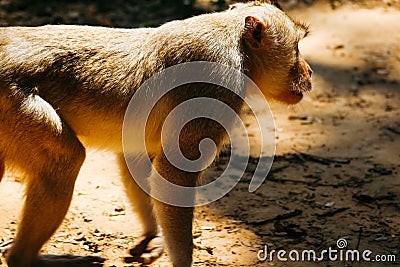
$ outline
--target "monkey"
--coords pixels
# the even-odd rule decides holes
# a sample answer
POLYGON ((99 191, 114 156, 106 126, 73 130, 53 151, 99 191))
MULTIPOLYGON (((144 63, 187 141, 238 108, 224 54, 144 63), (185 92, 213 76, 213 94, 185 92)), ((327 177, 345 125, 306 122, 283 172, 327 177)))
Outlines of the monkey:
MULTIPOLYGON (((121 174, 126 190, 143 226, 143 241, 129 252, 140 262, 150 263, 162 254, 164 245, 173 267, 189 267, 192 263, 193 242, 192 233, 193 207, 182 207, 164 203, 149 196, 135 182, 125 162, 131 159, 123 155, 122 132, 125 113, 130 101, 144 82, 158 72, 178 64, 198 61, 219 63, 233 68, 247 75, 260 89, 267 100, 275 100, 289 104, 296 104, 302 99, 304 94, 312 89, 312 70, 299 51, 298 44, 309 32, 307 26, 292 19, 268 1, 234 4, 227 10, 169 22, 154 28, 121 29, 92 26, 62 25, 49 25, 37 27, 1 27, 0 33, 0 181, 6 167, 20 168, 24 173, 24 182, 26 186, 25 201, 15 239, 6 257, 9 267, 55 266, 103 266, 104 259, 92 256, 84 257, 68 255, 41 255, 40 250, 61 224, 68 210, 72 198, 75 182, 86 155, 86 147, 96 147, 112 151, 119 155, 121 174)), ((177 87, 158 101, 149 117, 146 126, 146 152, 151 159, 152 168, 168 181, 177 185, 195 187, 204 171, 191 172, 179 169, 168 161, 162 146, 161 130, 168 113, 181 102, 197 97, 206 96, 226 102, 238 114, 244 102, 233 93, 212 84, 195 83, 177 87)), ((218 152, 226 139, 226 131, 215 122, 202 118, 188 122, 179 132, 179 147, 186 158, 193 160, 199 158, 200 152, 197 145, 204 138, 212 138, 218 152)), ((164 192, 162 186, 152 181, 153 174, 149 172, 149 184, 152 191, 168 195, 174 192, 164 192)))

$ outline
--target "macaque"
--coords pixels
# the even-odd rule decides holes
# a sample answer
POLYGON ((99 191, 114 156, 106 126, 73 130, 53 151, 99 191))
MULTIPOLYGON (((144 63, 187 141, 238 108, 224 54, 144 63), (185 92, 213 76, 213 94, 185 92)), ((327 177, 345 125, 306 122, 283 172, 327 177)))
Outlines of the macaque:
MULTIPOLYGON (((130 100, 141 85, 154 74, 170 66, 186 62, 205 61, 227 65, 249 76, 261 90, 265 98, 291 104, 299 103, 304 93, 311 90, 311 69, 298 50, 298 42, 308 34, 307 26, 292 20, 273 4, 257 2, 232 5, 229 10, 167 23, 157 28, 124 29, 86 26, 51 25, 38 27, 0 27, 0 181, 6 167, 16 167, 23 170, 26 187, 26 197, 17 233, 11 249, 6 256, 9 267, 69 266, 102 266, 104 259, 90 256, 82 257, 67 255, 41 255, 40 250, 61 224, 68 210, 73 193, 75 181, 85 158, 85 147, 92 146, 113 151, 120 155, 121 174, 129 196, 143 225, 143 242, 131 250, 132 256, 139 261, 149 263, 161 255, 163 243, 174 267, 191 267, 193 246, 192 233, 193 208, 172 206, 153 199, 141 190, 129 172, 123 155, 122 134, 124 115, 130 100)), ((152 160, 153 168, 167 180, 178 185, 190 187, 196 186, 203 172, 182 171, 170 163, 163 152, 160 132, 165 118, 174 107, 185 100, 201 96, 213 97, 226 103, 239 114, 243 103, 240 98, 213 84, 194 84, 177 87, 172 93, 164 96, 154 108, 147 124, 146 139, 147 153, 152 160)), ((226 132, 214 122, 206 119, 197 119, 187 124, 180 133, 179 146, 184 156, 193 160, 199 157, 198 143, 205 137, 213 139, 218 149, 223 145, 226 132)), ((163 189, 150 178, 151 190, 159 191, 163 189)))

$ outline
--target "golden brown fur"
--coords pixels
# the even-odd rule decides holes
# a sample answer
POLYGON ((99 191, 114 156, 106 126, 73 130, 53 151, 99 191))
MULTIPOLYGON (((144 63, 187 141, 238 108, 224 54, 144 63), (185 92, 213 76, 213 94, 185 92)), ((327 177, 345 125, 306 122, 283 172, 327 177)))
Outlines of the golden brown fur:
MULTIPOLYGON (((257 2, 252 4, 237 4, 227 11, 199 16, 180 21, 173 21, 156 28, 134 29, 117 29, 82 26, 9 27, 0 29, 0 181, 4 173, 4 165, 17 165, 25 171, 27 189, 24 209, 12 250, 8 254, 9 267, 56 266, 101 266, 101 258, 67 258, 56 261, 52 257, 38 256, 42 246, 60 225, 69 207, 76 177, 85 157, 85 146, 90 145, 112 150, 122 155, 122 127, 125 111, 131 98, 142 83, 157 72, 167 67, 190 61, 210 61, 230 66, 245 73, 254 80, 268 99, 275 99, 292 104, 301 100, 302 93, 311 89, 311 70, 297 50, 297 44, 308 32, 301 24, 294 22, 282 12, 271 5, 257 2)), ((153 201, 139 189, 127 170, 124 160, 120 160, 122 173, 131 200, 138 208, 139 216, 144 226, 144 235, 149 241, 158 235, 158 224, 163 230, 163 235, 170 258, 174 267, 189 267, 192 261, 192 225, 193 209, 170 206, 157 201, 153 201)), ((180 185, 195 186, 201 174, 181 171, 169 163, 161 149, 160 128, 167 113, 176 105, 184 100, 199 96, 206 96, 223 100, 239 113, 242 105, 241 99, 213 85, 190 85, 176 90, 156 105, 155 112, 164 116, 150 116, 146 141, 155 169, 170 181, 180 185)), ((179 140, 183 155, 193 159, 199 156, 197 145, 202 138, 210 137, 221 147, 225 134, 224 130, 209 120, 196 120, 184 127, 179 140)), ((134 255, 144 261, 152 261, 162 252, 159 248, 152 254, 134 255)), ((152 190, 159 190, 157 183, 152 185, 152 190)))

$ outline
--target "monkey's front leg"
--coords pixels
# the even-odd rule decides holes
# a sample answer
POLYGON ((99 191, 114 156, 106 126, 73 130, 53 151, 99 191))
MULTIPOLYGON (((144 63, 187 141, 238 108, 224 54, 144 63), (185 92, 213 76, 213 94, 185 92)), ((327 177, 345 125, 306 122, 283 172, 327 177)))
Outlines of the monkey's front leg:
POLYGON ((192 230, 193 208, 186 208, 171 206, 155 200, 155 208, 161 227, 162 227, 167 251, 174 267, 190 267, 192 263, 193 244, 192 237, 192 230))
MULTIPOLYGON (((172 206, 159 201, 154 200, 154 207, 158 221, 162 229, 167 251, 174 267, 190 267, 192 263, 193 242, 192 237, 192 233, 193 207, 182 207, 172 206)), ((163 155, 154 159, 154 166, 157 171, 162 177, 170 182, 183 186, 194 187, 200 174, 198 173, 189 173, 179 170, 170 164, 164 155, 163 155)), ((176 192, 169 192, 164 189, 162 185, 151 180, 151 187, 152 193, 159 196, 164 195, 173 194, 176 192)), ((194 203, 195 194, 191 195, 184 195, 185 199, 193 203, 194 203)))

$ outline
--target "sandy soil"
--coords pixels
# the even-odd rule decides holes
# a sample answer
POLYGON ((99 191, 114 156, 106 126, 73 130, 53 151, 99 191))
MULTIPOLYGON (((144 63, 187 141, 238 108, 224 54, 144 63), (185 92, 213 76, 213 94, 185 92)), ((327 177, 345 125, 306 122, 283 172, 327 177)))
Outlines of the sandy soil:
MULTIPOLYGON (((292 16, 308 22, 312 29, 312 35, 302 42, 301 50, 314 69, 315 89, 297 106, 289 107, 276 103, 271 104, 277 130, 277 146, 275 162, 267 181, 254 193, 248 193, 249 174, 245 175, 242 182, 224 198, 212 204, 197 208, 194 225, 195 243, 204 245, 204 249, 196 248, 194 254, 194 266, 392 266, 400 265, 400 165, 400 11, 386 6, 364 8, 357 5, 344 4, 333 9, 330 4, 320 3, 312 6, 302 5, 290 12, 292 16), (336 241, 340 238, 346 238, 348 249, 371 250, 373 254, 396 255, 396 263, 318 262, 259 262, 256 253, 266 245, 271 249, 298 250, 313 249, 317 251, 336 247, 336 241)), ((141 228, 124 193, 114 156, 106 152, 90 150, 78 180, 72 205, 66 219, 56 234, 43 249, 44 253, 88 255, 97 255, 107 259, 106 266, 140 266, 133 264, 124 264, 123 259, 141 235, 141 228)), ((22 203, 23 188, 17 175, 8 174, 0 185, 0 266, 6 266, 1 254, 10 244, 14 236, 22 203)), ((226 158, 222 156, 207 176, 218 175, 226 162, 226 158)), ((150 266, 170 266, 166 254, 150 266)), ((254 122, 248 117, 248 127, 254 131, 254 122)))

